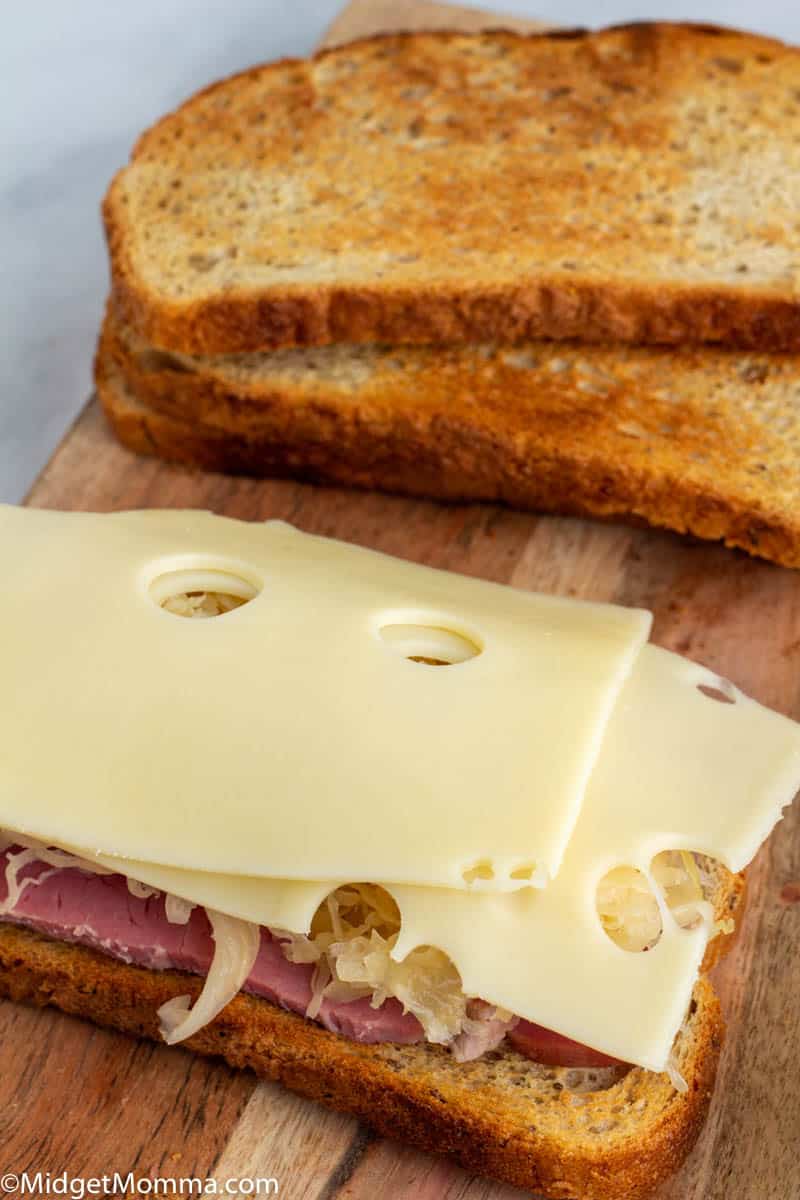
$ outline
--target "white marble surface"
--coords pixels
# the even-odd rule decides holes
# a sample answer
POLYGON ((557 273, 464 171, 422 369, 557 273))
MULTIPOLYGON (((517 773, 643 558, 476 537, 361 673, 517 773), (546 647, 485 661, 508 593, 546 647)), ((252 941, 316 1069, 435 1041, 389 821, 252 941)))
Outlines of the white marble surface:
MULTIPOLYGON (((93 343, 108 281, 97 207, 111 173, 124 162, 135 133, 201 84, 262 59, 309 51, 341 5, 337 0, 75 0, 4 0, 0 63, 0 384, 0 500, 19 501, 89 394, 93 343)), ((484 0, 482 7, 573 24, 593 25, 638 18, 703 19, 748 27, 800 41, 800 0, 493 0, 484 0)), ((399 26, 404 4, 397 3, 399 26)))

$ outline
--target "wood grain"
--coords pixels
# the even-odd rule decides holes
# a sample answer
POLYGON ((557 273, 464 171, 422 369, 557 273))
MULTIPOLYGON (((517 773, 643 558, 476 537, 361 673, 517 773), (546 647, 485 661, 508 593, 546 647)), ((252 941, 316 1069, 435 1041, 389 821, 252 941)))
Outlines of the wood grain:
MULTIPOLYGON (((438 566, 538 590, 651 607, 655 614, 655 640, 727 674, 759 700, 800 717, 800 575, 670 535, 565 519, 538 518, 487 506, 446 507, 413 500, 297 485, 198 475, 131 455, 112 442, 94 403, 85 410, 30 492, 27 503, 41 507, 104 510, 160 506, 205 507, 242 518, 283 517, 312 532, 332 535, 438 566)), ((375 1138, 351 1119, 327 1112, 278 1088, 174 1050, 138 1043, 51 1012, 38 1013, 0 1003, 0 1172, 34 1167, 84 1178, 115 1170, 172 1178, 207 1174, 218 1180, 275 1175, 291 1200, 511 1200, 519 1192, 471 1177, 446 1162, 375 1138)), ((796 1073, 800 1040, 800 902, 800 811, 794 806, 752 868, 751 905, 735 948, 716 976, 730 1025, 710 1120, 698 1146, 679 1176, 660 1192, 660 1200, 796 1200, 800 1195, 800 1086, 796 1073)), ((465 28, 512 23, 448 6, 356 0, 333 24, 327 38, 336 42, 389 27, 458 26, 465 28)))

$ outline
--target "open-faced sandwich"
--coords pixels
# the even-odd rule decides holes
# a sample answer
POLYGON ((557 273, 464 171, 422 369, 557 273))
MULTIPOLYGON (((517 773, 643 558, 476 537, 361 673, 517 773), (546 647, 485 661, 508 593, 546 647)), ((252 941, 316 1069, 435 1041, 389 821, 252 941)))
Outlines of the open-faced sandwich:
POLYGON ((555 1197, 644 1196, 687 1155, 708 1107, 722 1034, 719 1006, 705 974, 734 928, 745 868, 800 785, 800 726, 756 703, 701 666, 649 644, 649 613, 534 594, 449 574, 298 532, 284 523, 250 524, 199 512, 59 513, 0 508, 6 579, 0 600, 4 681, 14 700, 0 727, 0 993, 224 1058, 365 1119, 382 1132, 452 1154, 471 1168, 555 1197))

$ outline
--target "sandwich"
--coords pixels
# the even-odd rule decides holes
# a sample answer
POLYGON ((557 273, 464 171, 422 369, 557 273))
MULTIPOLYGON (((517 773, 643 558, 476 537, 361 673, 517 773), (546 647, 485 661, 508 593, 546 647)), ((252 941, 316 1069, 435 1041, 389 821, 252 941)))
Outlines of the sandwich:
POLYGON ((709 1100, 724 1027, 707 972, 734 932, 743 894, 742 872, 800 785, 800 726, 749 699, 711 671, 650 644, 646 611, 537 595, 426 568, 299 532, 280 522, 249 524, 199 512, 63 513, 5 508, 0 513, 6 568, 2 623, 4 672, 15 703, 0 729, 0 994, 18 1001, 51 1005, 112 1027, 216 1055, 367 1120, 380 1131, 453 1156, 471 1168, 551 1197, 645 1196, 682 1161, 698 1134, 709 1100))
POLYGON ((113 431, 128 448, 194 467, 255 475, 281 475, 448 500, 499 501, 521 508, 628 519, 716 540, 792 567, 800 563, 796 453, 800 303, 794 275, 800 158, 793 130, 798 50, 766 38, 698 25, 640 24, 588 33, 413 33, 370 38, 303 60, 261 65, 202 90, 143 134, 106 195, 104 213, 111 268, 111 298, 96 360, 96 389, 113 431))

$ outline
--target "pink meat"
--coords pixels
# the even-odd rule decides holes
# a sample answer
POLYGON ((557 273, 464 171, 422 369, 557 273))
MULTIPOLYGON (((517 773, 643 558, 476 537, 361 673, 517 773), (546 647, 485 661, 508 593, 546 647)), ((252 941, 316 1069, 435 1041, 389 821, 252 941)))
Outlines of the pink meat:
POLYGON ((451 1051, 456 1061, 462 1062, 471 1061, 496 1048, 517 1025, 519 1018, 513 1016, 508 1019, 498 1017, 496 1007, 480 999, 472 998, 467 1003, 467 1022, 463 1030, 454 1039, 451 1045, 451 1051))
MULTIPOLYGON (((12 910, 0 919, 33 929, 54 939, 85 945, 123 961, 153 969, 176 969, 205 976, 214 953, 211 931, 204 909, 195 906, 186 925, 168 921, 162 894, 143 899, 132 894, 123 875, 99 875, 72 868, 54 868, 40 861, 27 864, 19 873, 20 880, 42 879, 24 888, 12 910)), ((472 1025, 455 1039, 452 1049, 458 1061, 470 1060, 497 1046, 507 1035, 517 1051, 533 1060, 552 1065, 598 1067, 617 1061, 525 1020, 500 1021, 486 1002, 474 998, 467 1009, 472 1025)), ((425 1039, 422 1027, 413 1015, 404 1013, 401 1004, 393 997, 374 1009, 367 998, 346 1002, 323 1001, 316 1021, 333 1032, 362 1043, 389 1042, 412 1044, 425 1039)), ((244 990, 304 1017, 311 998, 313 965, 289 963, 282 952, 280 940, 262 927, 260 949, 244 990)), ((8 896, 5 870, 9 856, 20 849, 13 847, 0 852, 0 905, 8 896)))
POLYGON ((541 1026, 525 1020, 520 1020, 508 1034, 509 1040, 518 1052, 533 1060, 546 1065, 594 1069, 626 1065, 619 1060, 553 1032, 541 1026))
MULTIPOLYGON (((42 862, 32 862, 20 871, 20 880, 44 877, 40 883, 26 886, 12 911, 0 917, 53 938, 88 946, 128 963, 155 969, 177 969, 199 975, 206 975, 214 952, 211 931, 204 909, 195 906, 186 925, 168 922, 162 894, 143 899, 131 894, 123 875, 98 875, 75 868, 54 869, 42 862)), ((401 1005, 394 997, 373 1009, 367 997, 348 1002, 323 1001, 317 1020, 327 1029, 366 1044, 386 1041, 409 1044, 424 1040, 423 1030, 414 1015, 404 1013, 401 1005)), ((262 927, 260 950, 244 989, 290 1011, 304 1016, 312 995, 313 965, 290 963, 283 954, 279 940, 262 927)), ((17 847, 0 853, 0 904, 8 895, 5 872, 8 857, 17 847)))

